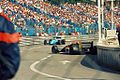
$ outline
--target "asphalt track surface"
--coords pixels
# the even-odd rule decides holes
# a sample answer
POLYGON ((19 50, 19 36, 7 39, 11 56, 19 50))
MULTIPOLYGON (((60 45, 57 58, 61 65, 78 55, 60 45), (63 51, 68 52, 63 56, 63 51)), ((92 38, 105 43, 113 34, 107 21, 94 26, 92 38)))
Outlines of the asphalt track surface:
POLYGON ((20 47, 21 57, 21 62, 20 67, 16 75, 12 80, 120 80, 120 72, 114 71, 111 70, 100 66, 97 63, 97 59, 96 55, 77 55, 79 54, 75 55, 61 54, 52 54, 51 51, 51 46, 49 45, 46 46, 42 45, 33 45, 35 46, 30 46, 20 47))

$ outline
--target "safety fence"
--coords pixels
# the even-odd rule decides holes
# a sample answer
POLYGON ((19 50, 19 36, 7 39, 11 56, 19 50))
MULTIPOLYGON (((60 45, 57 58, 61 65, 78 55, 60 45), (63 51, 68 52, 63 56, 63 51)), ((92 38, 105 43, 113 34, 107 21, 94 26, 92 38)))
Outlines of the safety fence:
MULTIPOLYGON (((17 26, 16 31, 17 32, 22 34, 22 36, 36 36, 38 34, 42 34, 42 36, 45 36, 47 33, 48 37, 50 35, 57 35, 55 34, 60 35, 62 33, 65 35, 69 35, 74 33, 78 33, 80 35, 94 34, 98 34, 98 30, 99 32, 98 28, 98 24, 82 24, 84 25, 80 25, 76 27, 72 27, 70 25, 69 27, 54 25, 53 26, 47 25, 49 26, 42 25, 39 27, 31 27, 31 25, 26 25, 27 27, 26 28, 24 27, 18 28, 17 26)), ((104 24, 105 27, 103 28, 107 29, 111 29, 112 28, 108 26, 110 25, 104 24)), ((116 29, 117 28, 117 24, 114 24, 113 29, 116 29)))
POLYGON ((76 33, 76 32, 80 34, 81 35, 91 34, 95 34, 98 33, 98 27, 97 29, 96 25, 84 25, 81 27, 68 27, 53 25, 55 26, 47 26, 40 28, 41 27, 37 28, 31 28, 33 27, 24 28, 16 28, 16 32, 18 32, 22 34, 22 36, 35 36, 38 32, 40 34, 47 33, 48 35, 52 34, 53 35, 57 34, 60 35, 62 33, 66 35, 73 34, 71 33, 76 33))

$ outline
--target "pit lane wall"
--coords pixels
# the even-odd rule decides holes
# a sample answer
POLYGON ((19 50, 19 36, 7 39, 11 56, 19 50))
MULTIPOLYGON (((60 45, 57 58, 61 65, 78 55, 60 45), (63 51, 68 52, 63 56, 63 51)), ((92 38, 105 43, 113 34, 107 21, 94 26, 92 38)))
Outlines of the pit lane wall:
POLYGON ((120 47, 116 47, 102 46, 97 46, 97 55, 98 63, 102 66, 116 70, 120 70, 120 47))

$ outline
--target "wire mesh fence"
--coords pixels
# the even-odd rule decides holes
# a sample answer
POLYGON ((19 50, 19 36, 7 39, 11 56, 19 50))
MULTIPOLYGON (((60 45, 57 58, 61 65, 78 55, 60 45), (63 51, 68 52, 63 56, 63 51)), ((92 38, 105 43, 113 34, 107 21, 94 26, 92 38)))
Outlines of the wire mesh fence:
MULTIPOLYGON (((23 34, 21 35, 24 36, 34 36, 39 35, 37 36, 42 36, 49 35, 47 36, 52 35, 61 35, 61 33, 65 35, 71 35, 77 33, 77 35, 85 35, 94 34, 98 34, 98 30, 99 32, 98 28, 98 24, 83 24, 83 25, 75 27, 71 26, 67 27, 65 26, 53 25, 49 26, 51 25, 47 26, 42 25, 39 27, 30 27, 28 24, 26 28, 24 27, 16 28, 16 32, 23 34)), ((111 27, 108 27, 111 25, 104 24, 104 28, 101 29, 111 29, 111 27)), ((114 24, 113 30, 114 29, 118 28, 117 27, 117 24, 114 24)))

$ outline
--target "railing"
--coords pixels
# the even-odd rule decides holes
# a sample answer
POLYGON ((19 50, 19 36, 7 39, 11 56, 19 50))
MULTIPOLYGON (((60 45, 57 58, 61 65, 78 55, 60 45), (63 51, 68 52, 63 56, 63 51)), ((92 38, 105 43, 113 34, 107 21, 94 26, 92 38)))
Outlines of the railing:
POLYGON ((32 37, 34 36, 30 37, 31 36, 27 37, 22 37, 20 42, 19 43, 20 48, 21 47, 28 46, 39 45, 43 45, 43 41, 44 39, 40 37, 32 37))
MULTIPOLYGON (((48 37, 40 36, 29 36, 21 37, 21 41, 19 42, 19 46, 22 47, 28 46, 39 45, 44 45, 44 40, 49 39, 53 39, 51 38, 55 37, 55 35, 51 36, 46 36, 48 37)), ((73 41, 82 41, 82 42, 87 41, 91 41, 95 40, 93 41, 98 40, 98 35, 96 34, 92 34, 90 35, 79 35, 81 36, 77 35, 77 36, 72 35, 66 36, 67 35, 63 36, 67 43, 68 41, 69 43, 73 41)))

